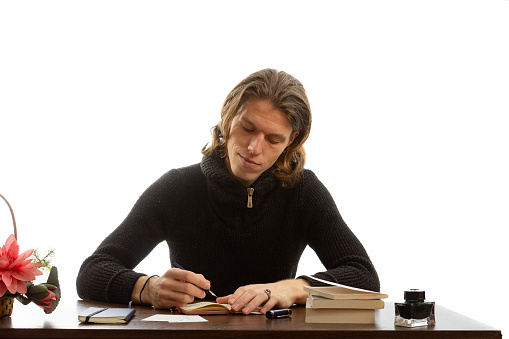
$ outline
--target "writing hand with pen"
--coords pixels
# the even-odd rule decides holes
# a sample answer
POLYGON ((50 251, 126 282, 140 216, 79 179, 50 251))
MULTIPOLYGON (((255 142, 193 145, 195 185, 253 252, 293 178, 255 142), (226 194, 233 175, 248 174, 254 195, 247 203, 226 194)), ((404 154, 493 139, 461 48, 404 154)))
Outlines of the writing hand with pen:
MULTIPOLYGON (((210 289, 210 283, 208 284, 209 288, 204 288, 204 291, 207 293, 211 294, 212 296, 217 298, 217 297, 210 289)), ((175 262, 174 261, 173 266, 182 270, 187 270, 179 264, 175 262)))
POLYGON ((168 270, 161 276, 145 277, 140 277, 137 281, 131 295, 132 300, 143 305, 152 305, 156 308, 161 309, 167 309, 178 306, 184 306, 189 303, 193 302, 195 298, 203 299, 206 295, 206 291, 210 290, 210 282, 202 275, 180 268, 175 267, 168 270))

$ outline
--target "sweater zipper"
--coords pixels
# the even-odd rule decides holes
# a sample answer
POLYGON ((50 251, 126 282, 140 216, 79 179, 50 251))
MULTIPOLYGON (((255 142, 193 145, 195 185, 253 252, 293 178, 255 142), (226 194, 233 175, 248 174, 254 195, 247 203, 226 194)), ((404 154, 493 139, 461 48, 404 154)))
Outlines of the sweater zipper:
POLYGON ((254 188, 247 188, 248 201, 247 202, 247 208, 251 208, 253 207, 253 203, 252 199, 254 192, 254 188))

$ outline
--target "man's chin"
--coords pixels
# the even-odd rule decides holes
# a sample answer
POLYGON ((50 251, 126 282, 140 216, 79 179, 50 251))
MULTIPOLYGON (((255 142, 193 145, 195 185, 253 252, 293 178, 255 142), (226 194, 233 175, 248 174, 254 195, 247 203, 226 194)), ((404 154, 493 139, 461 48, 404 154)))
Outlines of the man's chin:
POLYGON ((235 178, 239 181, 245 186, 247 187, 251 185, 259 176, 260 175, 246 175, 246 173, 236 173, 234 172, 233 174, 235 178))

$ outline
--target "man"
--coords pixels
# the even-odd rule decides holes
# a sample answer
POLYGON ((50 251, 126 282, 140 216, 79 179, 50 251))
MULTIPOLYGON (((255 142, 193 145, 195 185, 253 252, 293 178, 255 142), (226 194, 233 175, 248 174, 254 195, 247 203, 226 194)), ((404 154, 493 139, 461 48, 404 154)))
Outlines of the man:
POLYGON ((378 276, 364 248, 342 219, 328 191, 312 172, 304 169, 305 155, 303 145, 310 132, 311 114, 308 100, 303 85, 289 74, 266 68, 249 76, 232 90, 224 102, 219 124, 213 128, 212 142, 202 150, 204 157, 200 164, 169 171, 146 190, 122 224, 104 240, 95 252, 82 265, 77 281, 78 293, 82 298, 124 303, 131 301, 160 308, 168 308, 187 304, 198 298, 205 298, 210 287, 219 295, 217 302, 231 304, 233 310, 248 314, 260 306, 262 314, 273 308, 284 308, 305 303, 307 295, 302 286, 320 284, 307 276, 295 279, 298 262, 305 247, 311 245, 328 271, 315 274, 318 278, 367 289, 379 291, 378 276), (147 276, 132 269, 162 240, 169 244, 171 261, 180 262, 186 269, 170 268, 160 276, 147 276))

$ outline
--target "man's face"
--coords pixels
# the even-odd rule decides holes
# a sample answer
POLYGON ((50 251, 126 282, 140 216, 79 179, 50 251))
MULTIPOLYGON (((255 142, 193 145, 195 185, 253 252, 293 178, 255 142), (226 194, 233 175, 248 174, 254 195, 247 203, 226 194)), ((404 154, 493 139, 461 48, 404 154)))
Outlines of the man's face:
POLYGON ((262 99, 250 99, 239 111, 232 121, 229 138, 227 142, 228 154, 226 161, 227 168, 234 177, 242 183, 245 187, 249 187, 262 173, 272 166, 284 150, 294 139, 299 134, 296 132, 292 133, 292 128, 290 123, 282 111, 274 108, 269 101, 262 99))

